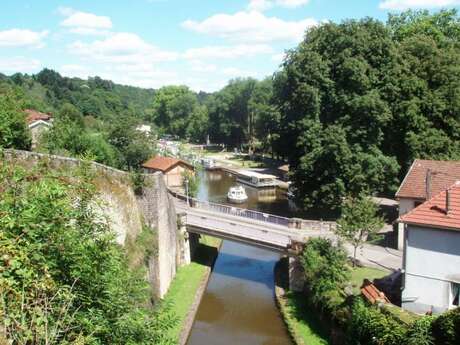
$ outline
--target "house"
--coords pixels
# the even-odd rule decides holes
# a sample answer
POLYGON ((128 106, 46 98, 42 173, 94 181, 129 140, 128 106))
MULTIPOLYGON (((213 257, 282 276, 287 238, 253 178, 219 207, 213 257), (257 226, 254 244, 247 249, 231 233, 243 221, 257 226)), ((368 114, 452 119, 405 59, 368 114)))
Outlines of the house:
POLYGON ((449 188, 441 192, 398 219, 404 226, 405 238, 403 262, 402 307, 407 310, 418 313, 440 313, 459 306, 460 290, 460 182, 456 182, 449 188))
MULTIPOLYGON (((455 181, 460 180, 460 161, 446 161, 424 160, 416 159, 413 163, 409 170, 396 194, 396 198, 399 202, 399 218, 432 197, 452 185, 455 181)), ((404 245, 404 237, 403 225, 399 223, 397 240, 398 244, 398 249, 402 250, 404 245)))
POLYGON ((43 113, 35 110, 29 109, 23 110, 26 114, 26 122, 31 133, 32 141, 32 148, 36 147, 40 139, 40 137, 43 133, 45 131, 52 127, 52 122, 53 120, 51 114, 43 113))
POLYGON ((163 173, 165 182, 168 187, 175 187, 182 186, 184 174, 189 173, 194 173, 194 169, 193 166, 181 160, 174 158, 168 157, 158 156, 150 159, 142 165, 146 173, 151 173, 159 171, 163 173))

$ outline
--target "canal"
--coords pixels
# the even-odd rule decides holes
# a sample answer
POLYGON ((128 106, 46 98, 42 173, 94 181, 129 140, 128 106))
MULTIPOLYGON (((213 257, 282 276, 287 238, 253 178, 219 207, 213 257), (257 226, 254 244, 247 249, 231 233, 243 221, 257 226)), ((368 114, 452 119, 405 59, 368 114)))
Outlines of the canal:
MULTIPOLYGON (((229 241, 224 241, 207 288, 202 300, 187 345, 285 345, 292 344, 274 301, 274 280, 273 271, 275 263, 279 260, 279 255, 273 252, 229 241)), ((249 198, 248 202, 239 206, 245 208, 252 209, 283 216, 292 216, 295 212, 294 207, 279 190, 258 190, 245 186, 249 198)), ((227 203, 226 194, 230 187, 236 184, 234 177, 225 172, 203 172, 197 198, 220 203, 227 203)))

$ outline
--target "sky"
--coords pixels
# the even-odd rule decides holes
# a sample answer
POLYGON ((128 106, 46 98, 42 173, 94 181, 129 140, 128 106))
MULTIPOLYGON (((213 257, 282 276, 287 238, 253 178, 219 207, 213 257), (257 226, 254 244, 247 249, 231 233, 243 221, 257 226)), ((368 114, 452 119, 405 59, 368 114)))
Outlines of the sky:
POLYGON ((408 9, 423 9, 460 8, 460 0, 113 0, 76 0, 72 1, 54 0, 0 0, 0 72, 9 75, 16 72, 35 73, 46 67, 53 69, 66 76, 85 78, 96 75, 122 84, 153 88, 174 84, 184 84, 196 91, 215 91, 223 87, 230 79, 238 77, 252 77, 260 79, 270 75, 278 69, 286 50, 293 48, 303 39, 306 30, 325 21, 339 22, 349 18, 359 19, 368 16, 385 21, 389 13, 396 13, 408 9))

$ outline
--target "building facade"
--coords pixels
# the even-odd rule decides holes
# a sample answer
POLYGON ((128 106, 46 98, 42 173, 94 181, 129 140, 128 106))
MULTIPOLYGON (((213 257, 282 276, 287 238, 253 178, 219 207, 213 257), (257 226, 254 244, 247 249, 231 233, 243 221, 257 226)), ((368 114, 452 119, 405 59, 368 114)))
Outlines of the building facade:
POLYGON ((188 174, 194 174, 194 168, 189 164, 181 160, 175 158, 158 156, 149 160, 142 165, 144 172, 148 173, 152 173, 158 171, 162 172, 164 177, 165 184, 170 188, 175 187, 179 187, 183 185, 183 181, 184 177, 188 174))
POLYGON ((422 314, 429 312, 440 313, 459 306, 460 288, 460 183, 455 183, 452 187, 440 193, 428 201, 422 204, 399 219, 404 228, 405 236, 403 267, 404 275, 402 297, 402 307, 407 310, 422 314))

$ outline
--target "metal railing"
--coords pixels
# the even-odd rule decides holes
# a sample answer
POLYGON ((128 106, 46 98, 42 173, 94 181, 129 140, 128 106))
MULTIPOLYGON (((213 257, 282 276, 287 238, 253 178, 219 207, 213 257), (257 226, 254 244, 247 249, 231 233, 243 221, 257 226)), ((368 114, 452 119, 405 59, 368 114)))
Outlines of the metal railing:
MULTIPOLYGON (((218 213, 226 214, 278 225, 288 227, 293 229, 314 231, 329 232, 335 231, 336 222, 315 220, 309 220, 297 218, 288 218, 267 213, 230 206, 197 199, 188 197, 189 207, 206 210, 218 213)), ((170 190, 169 189, 170 194, 174 196, 177 199, 184 201, 185 205, 187 202, 187 197, 180 193, 170 190)))
MULTIPOLYGON (((193 198, 188 198, 189 206, 194 208, 206 210, 214 212, 226 214, 250 219, 258 221, 270 223, 279 225, 284 226, 289 226, 290 219, 288 218, 274 215, 257 211, 240 208, 206 201, 193 198)), ((170 194, 171 194, 176 198, 183 201, 187 202, 187 197, 179 193, 170 190, 170 194)))

